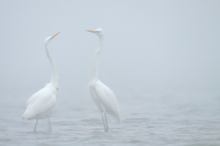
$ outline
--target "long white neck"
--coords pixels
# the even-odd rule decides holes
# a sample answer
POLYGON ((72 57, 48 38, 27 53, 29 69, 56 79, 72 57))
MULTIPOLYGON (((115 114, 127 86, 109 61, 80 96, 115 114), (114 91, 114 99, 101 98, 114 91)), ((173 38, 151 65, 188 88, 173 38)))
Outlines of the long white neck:
POLYGON ((56 67, 52 58, 49 51, 48 44, 49 43, 45 43, 45 46, 46 54, 48 58, 49 62, 51 66, 52 71, 51 78, 50 82, 56 87, 58 87, 58 75, 56 67))
POLYGON ((94 62, 92 68, 93 66, 92 71, 91 80, 97 80, 98 78, 99 73, 98 75, 99 71, 98 73, 99 70, 99 59, 101 51, 103 47, 103 35, 98 35, 99 43, 99 45, 95 52, 95 57, 94 62))

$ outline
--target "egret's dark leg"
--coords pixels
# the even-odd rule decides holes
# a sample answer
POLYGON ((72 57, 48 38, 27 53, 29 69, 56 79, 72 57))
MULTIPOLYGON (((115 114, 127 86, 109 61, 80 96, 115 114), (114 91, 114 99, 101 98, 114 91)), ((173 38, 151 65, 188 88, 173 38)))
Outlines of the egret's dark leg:
POLYGON ((106 131, 106 127, 107 129, 106 125, 105 120, 104 112, 101 113, 102 117, 102 122, 104 127, 105 133, 106 131))
POLYGON ((109 128, 108 123, 107 114, 108 113, 104 112, 104 118, 106 126, 106 128, 105 132, 108 132, 109 128))
POLYGON ((38 119, 36 119, 33 131, 36 132, 37 132, 38 119))
POLYGON ((105 132, 108 132, 108 128, 106 124, 107 124, 106 121, 105 116, 105 112, 102 112, 102 118, 104 129, 105 132))

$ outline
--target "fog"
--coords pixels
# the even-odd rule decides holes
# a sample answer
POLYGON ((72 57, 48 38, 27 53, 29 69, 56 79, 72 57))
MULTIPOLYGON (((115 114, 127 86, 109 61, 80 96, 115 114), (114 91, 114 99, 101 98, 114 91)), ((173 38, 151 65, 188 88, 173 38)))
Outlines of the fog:
POLYGON ((97 39, 92 35, 88 33, 84 30, 88 28, 101 27, 104 29, 105 38, 104 47, 102 54, 100 70, 101 78, 106 82, 113 87, 116 92, 121 96, 129 96, 133 92, 141 94, 180 94, 206 94, 209 96, 218 96, 220 92, 218 88, 220 84, 219 53, 220 45, 218 41, 220 30, 220 22, 219 1, 109 1, 24 1, 1 1, 0 8, 1 25, 0 30, 0 42, 1 81, 0 86, 3 100, 6 97, 21 98, 21 100, 46 83, 50 74, 49 65, 44 53, 43 42, 45 37, 55 32, 60 31, 61 35, 51 44, 52 54, 56 61, 60 76, 61 87, 60 94, 60 98, 70 99, 87 98, 87 84, 89 77, 89 69, 93 53, 97 45, 97 39))
MULTIPOLYGON (((219 41, 220 27, 220 1, 214 0, 207 1, 205 0, 169 0, 165 1, 161 0, 148 1, 142 0, 137 1, 127 0, 117 0, 107 1, 95 0, 91 1, 85 0, 76 1, 40 0, 33 1, 23 0, 0 0, 0 17, 1 21, 0 28, 0 88, 1 94, 0 98, 1 102, 9 107, 16 106, 21 107, 15 115, 20 116, 24 110, 26 100, 35 92, 44 86, 50 80, 50 67, 45 54, 44 45, 44 38, 56 32, 62 32, 50 45, 52 55, 57 65, 59 75, 60 87, 57 104, 57 113, 64 106, 79 108, 86 105, 90 109, 96 109, 89 94, 87 85, 89 80, 92 60, 94 56, 94 52, 98 45, 98 41, 96 36, 85 31, 88 28, 102 27, 104 32, 104 48, 101 53, 100 74, 100 79, 115 91, 122 106, 133 106, 125 104, 131 103, 124 101, 133 100, 144 99, 160 97, 166 98, 171 97, 177 100, 194 97, 205 100, 214 97, 220 97, 220 65, 220 45, 219 41)), ((122 107, 122 114, 127 112, 122 107)))

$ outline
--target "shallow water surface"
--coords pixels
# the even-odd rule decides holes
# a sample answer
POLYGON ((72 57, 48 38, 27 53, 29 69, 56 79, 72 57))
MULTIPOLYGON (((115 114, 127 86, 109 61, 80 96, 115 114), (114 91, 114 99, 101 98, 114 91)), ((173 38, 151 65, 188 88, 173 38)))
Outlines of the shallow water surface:
POLYGON ((47 131, 48 129, 46 120, 40 120, 37 134, 32 132, 34 124, 34 121, 25 121, 21 119, 21 115, 24 109, 24 105, 19 102, 11 102, 9 98, 0 104, 0 112, 1 116, 0 121, 0 145, 5 146, 59 146, 82 145, 130 145, 169 146, 193 146, 197 145, 202 146, 210 145, 215 146, 220 146, 220 100, 217 98, 194 98, 187 98, 167 97, 138 97, 136 98, 130 98, 126 100, 120 100, 122 120, 120 124, 111 119, 110 124, 110 131, 107 133, 103 132, 103 129, 100 116, 98 112, 91 102, 91 105, 83 105, 77 104, 73 105, 69 104, 59 103, 52 118, 53 130, 51 133, 47 131))

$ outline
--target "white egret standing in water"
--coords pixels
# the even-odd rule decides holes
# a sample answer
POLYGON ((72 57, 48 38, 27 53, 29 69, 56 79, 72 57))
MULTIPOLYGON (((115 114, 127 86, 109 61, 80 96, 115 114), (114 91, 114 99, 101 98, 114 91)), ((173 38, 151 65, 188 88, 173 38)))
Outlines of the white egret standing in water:
POLYGON ((35 93, 28 99, 26 104, 27 106, 25 111, 22 117, 25 119, 32 120, 36 120, 34 127, 34 132, 36 132, 37 128, 38 120, 41 119, 48 119, 49 129, 50 132, 52 129, 50 118, 52 110, 55 105, 56 101, 56 98, 59 86, 58 85, 58 74, 56 68, 56 67, 50 54, 48 46, 51 41, 52 40, 60 33, 58 32, 53 35, 46 38, 45 41, 45 46, 46 54, 50 63, 52 69, 52 73, 50 82, 46 84, 44 88, 40 89, 39 91, 35 93))
POLYGON ((93 98, 93 99, 101 113, 101 116, 104 127, 105 132, 108 132, 109 129, 107 115, 108 114, 112 116, 117 120, 120 121, 119 108, 118 102, 117 98, 112 90, 102 82, 99 80, 98 75, 98 59, 100 55, 101 51, 103 47, 103 32, 101 28, 96 28, 98 29, 89 29, 86 31, 93 33, 97 35, 99 40, 99 46, 96 51, 95 54, 95 59, 93 68, 92 72, 92 76, 90 81, 89 84, 90 93, 93 98))

